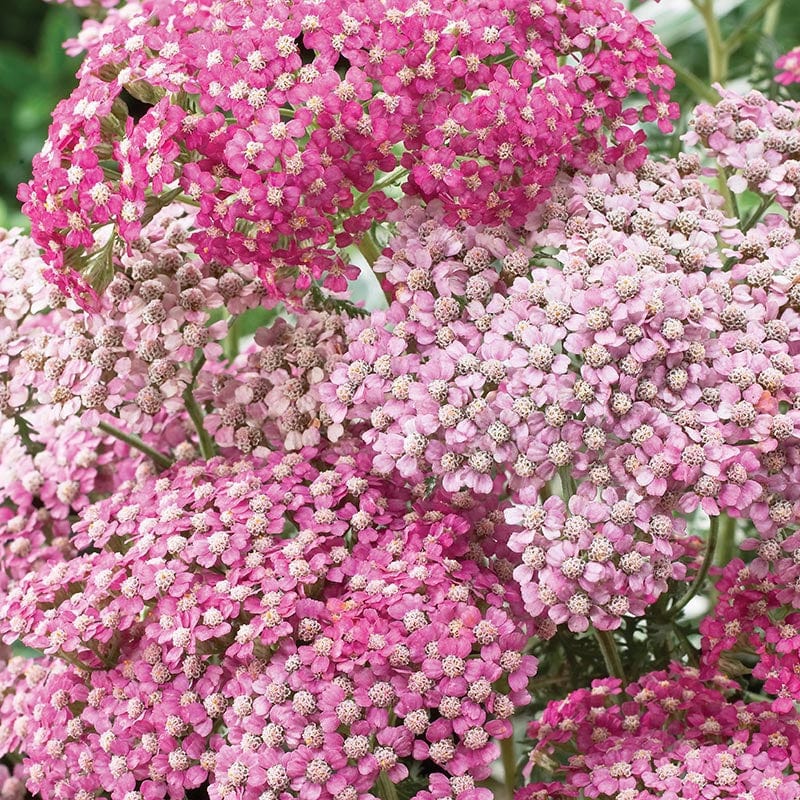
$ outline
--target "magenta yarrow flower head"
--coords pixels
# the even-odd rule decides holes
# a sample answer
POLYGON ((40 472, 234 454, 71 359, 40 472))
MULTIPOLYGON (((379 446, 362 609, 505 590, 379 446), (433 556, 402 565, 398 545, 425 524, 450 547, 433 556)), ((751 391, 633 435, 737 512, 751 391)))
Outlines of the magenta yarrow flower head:
POLYGON ((129 247, 153 213, 181 193, 199 207, 193 239, 202 260, 253 264, 271 293, 284 297, 320 278, 333 290, 344 288, 347 275, 336 249, 356 240, 394 205, 382 188, 390 183, 427 200, 444 199, 449 221, 521 223, 532 204, 544 198, 562 163, 584 170, 619 161, 635 168, 646 155, 638 120, 656 121, 666 131, 678 110, 666 95, 674 80, 672 71, 658 62, 665 52, 651 30, 616 2, 594 0, 558 5, 552 0, 504 3, 406 2, 393 6, 368 0, 354 4, 280 3, 246 11, 235 4, 149 0, 113 11, 83 37, 87 52, 74 93, 57 107, 47 144, 34 161, 34 179, 20 190, 37 241, 43 248, 51 280, 86 303, 98 282, 92 266, 120 241, 129 247))
MULTIPOLYGON (((530 725, 529 735, 536 741, 527 770, 538 774, 538 764, 549 763, 559 781, 566 784, 562 796, 612 797, 639 800, 669 797, 797 797, 798 741, 797 712, 794 708, 778 715, 764 702, 747 702, 735 698, 738 685, 718 675, 703 682, 691 668, 673 664, 670 669, 645 675, 622 690, 618 679, 595 680, 590 689, 580 689, 563 700, 550 703, 540 719, 530 725)), ((533 783, 516 794, 520 798, 539 798, 551 784, 533 783)))
POLYGON ((422 790, 413 796, 413 800, 487 800, 494 796, 490 789, 477 787, 474 780, 467 776, 448 777, 438 773, 433 773, 430 777, 428 790, 422 790))
POLYGON ((768 564, 774 571, 765 574, 763 570, 767 550, 776 545, 775 540, 766 540, 759 548, 757 558, 749 566, 736 558, 725 567, 717 583, 719 599, 712 613, 701 622, 700 630, 703 635, 702 650, 702 666, 705 671, 725 670, 735 675, 752 668, 752 676, 763 683, 763 692, 773 698, 772 706, 776 713, 783 714, 793 710, 800 695, 800 612, 800 598, 796 560, 786 553, 768 564), (750 661, 745 665, 737 655, 744 652, 755 654, 755 665, 750 661))

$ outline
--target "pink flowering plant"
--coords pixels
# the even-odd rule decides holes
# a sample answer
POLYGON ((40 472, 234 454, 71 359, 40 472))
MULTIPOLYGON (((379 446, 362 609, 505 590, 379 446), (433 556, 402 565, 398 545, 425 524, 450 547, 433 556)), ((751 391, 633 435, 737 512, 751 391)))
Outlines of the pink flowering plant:
POLYGON ((694 0, 708 31, 711 85, 672 63, 654 28, 614 0, 338 1, 134 0, 74 3, 93 15, 67 48, 84 54, 75 91, 55 108, 49 135, 19 196, 32 227, 0 234, 0 800, 292 800, 463 800, 568 798, 614 800, 796 800, 800 794, 800 106, 780 93, 796 63, 783 56, 772 86, 732 91, 724 67, 738 40, 723 44, 711 0, 694 0), (677 74, 703 90, 687 110, 671 98, 677 74))

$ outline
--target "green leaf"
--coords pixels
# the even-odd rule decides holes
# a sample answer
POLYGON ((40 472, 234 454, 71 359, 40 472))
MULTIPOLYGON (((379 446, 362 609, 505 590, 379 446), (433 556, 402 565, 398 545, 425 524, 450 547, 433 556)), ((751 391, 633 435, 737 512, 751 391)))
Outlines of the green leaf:
POLYGON ((243 338, 254 335, 259 329, 271 327, 274 322, 281 314, 283 310, 282 306, 268 309, 260 307, 251 310, 238 317, 237 322, 239 337, 243 338))
POLYGON ((144 211, 141 218, 141 223, 143 226, 152 221, 156 214, 170 204, 182 191, 179 186, 159 195, 149 197, 146 201, 144 211))
POLYGON ((12 651, 15 656, 20 656, 25 658, 32 659, 43 657, 45 655, 42 651, 31 648, 24 645, 19 642, 14 642, 11 646, 12 651))
POLYGON ((420 791, 426 789, 428 784, 428 780, 418 779, 415 780, 410 778, 396 785, 396 792, 398 800, 409 800, 420 791))
POLYGON ((17 413, 14 418, 20 438, 28 453, 33 456, 45 449, 44 443, 34 440, 33 437, 37 434, 30 424, 21 414, 17 413))
POLYGON ((85 261, 81 271, 89 285, 99 294, 105 290, 113 278, 115 271, 113 259, 116 236, 115 229, 104 246, 90 255, 85 261))
POLYGON ((150 105, 154 105, 166 95, 165 90, 159 87, 155 87, 146 81, 142 80, 138 80, 124 85, 125 90, 132 96, 143 103, 150 105))

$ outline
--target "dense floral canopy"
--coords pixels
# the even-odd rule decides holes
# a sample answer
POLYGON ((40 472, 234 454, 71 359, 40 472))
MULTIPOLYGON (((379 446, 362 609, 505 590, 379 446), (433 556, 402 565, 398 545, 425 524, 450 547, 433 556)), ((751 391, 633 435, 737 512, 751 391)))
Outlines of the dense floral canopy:
MULTIPOLYGON (((0 261, 0 800, 23 800, 26 791, 46 800, 484 800, 501 795, 500 762, 509 798, 794 800, 800 796, 798 745, 800 686, 800 104, 753 89, 740 95, 718 85, 693 111, 670 156, 654 151, 682 110, 669 98, 675 77, 653 28, 612 0, 361 1, 354 3, 146 0, 83 5, 98 14, 67 47, 85 53, 75 91, 55 109, 48 139, 20 193, 32 232, 2 231, 0 261)), ((792 53, 778 61, 778 85, 791 82, 792 53)))

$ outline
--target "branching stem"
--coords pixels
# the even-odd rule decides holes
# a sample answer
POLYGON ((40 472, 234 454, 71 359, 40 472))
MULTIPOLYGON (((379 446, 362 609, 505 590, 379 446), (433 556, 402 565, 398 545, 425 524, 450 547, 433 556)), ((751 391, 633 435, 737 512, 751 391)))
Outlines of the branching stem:
POLYGON ((708 43, 709 76, 711 84, 724 83, 727 77, 728 67, 728 52, 724 42, 718 20, 714 8, 714 0, 690 0, 703 19, 705 25, 708 43))
POLYGON ((183 391, 183 398, 186 409, 193 423, 198 435, 198 442, 201 455, 206 460, 213 458, 216 453, 214 443, 210 435, 204 426, 204 415, 193 395, 191 385, 183 391))
POLYGON ((105 433, 114 437, 148 456, 160 470, 169 468, 173 463, 172 459, 143 442, 138 436, 126 432, 105 421, 101 421, 98 425, 98 428, 105 433))
POLYGON ((502 761, 505 779, 505 783, 509 798, 513 796, 517 781, 516 769, 516 756, 514 739, 513 735, 505 739, 501 740, 500 744, 502 761))
POLYGON ((609 675, 621 679, 624 683, 626 680, 625 673, 620 654, 612 633, 608 631, 595 630, 594 633, 603 656, 609 675))
POLYGON ((717 545, 720 519, 719 516, 712 516, 710 520, 709 532, 706 546, 706 550, 703 562, 692 584, 682 597, 676 602, 671 611, 673 617, 677 616, 696 595, 701 588, 705 581, 712 563, 713 563, 717 545))
POLYGON ((371 234, 367 231, 360 241, 358 246, 361 253, 371 268, 380 257, 381 253, 371 234))

